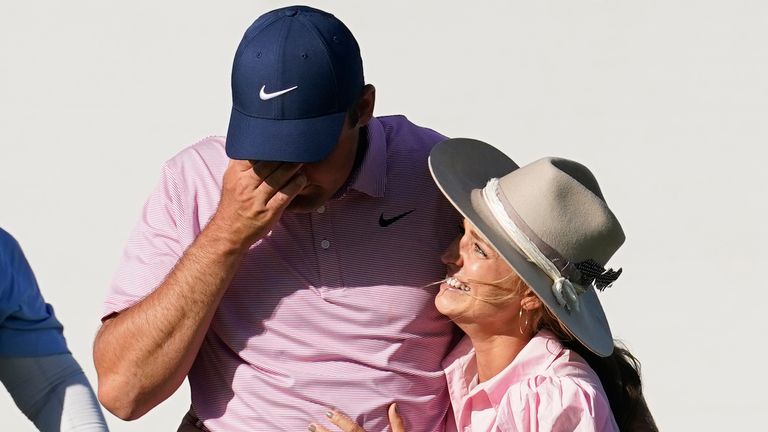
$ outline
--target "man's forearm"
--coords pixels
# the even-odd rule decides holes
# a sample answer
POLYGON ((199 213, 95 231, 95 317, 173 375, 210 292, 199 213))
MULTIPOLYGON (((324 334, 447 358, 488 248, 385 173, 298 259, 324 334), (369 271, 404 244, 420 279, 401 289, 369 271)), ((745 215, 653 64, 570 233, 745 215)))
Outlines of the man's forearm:
POLYGON ((104 323, 97 336, 94 347, 94 360, 99 378, 98 392, 100 401, 110 412, 126 420, 138 418, 171 395, 181 384, 192 366, 216 309, 232 278, 246 248, 228 238, 226 229, 212 220, 185 253, 166 279, 154 292, 132 307, 104 323))
POLYGON ((274 162, 254 162, 231 160, 224 174, 221 199, 215 215, 185 253, 168 277, 154 292, 132 307, 104 323, 96 338, 94 349, 94 360, 99 378, 98 395, 101 402, 109 411, 123 419, 137 419, 172 394, 181 384, 191 368, 218 305, 248 247, 268 232, 291 201, 307 184, 307 177, 300 171, 302 164, 274 162))

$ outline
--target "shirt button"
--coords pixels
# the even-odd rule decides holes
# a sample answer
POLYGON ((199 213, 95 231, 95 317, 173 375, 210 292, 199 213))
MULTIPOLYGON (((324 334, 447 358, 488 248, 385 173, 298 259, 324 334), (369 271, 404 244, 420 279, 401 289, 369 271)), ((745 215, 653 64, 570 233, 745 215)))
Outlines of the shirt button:
POLYGON ((322 214, 326 211, 326 207, 323 205, 316 209, 317 213, 322 214))
POLYGON ((322 240, 320 244, 323 249, 328 249, 330 246, 330 241, 326 240, 322 240))

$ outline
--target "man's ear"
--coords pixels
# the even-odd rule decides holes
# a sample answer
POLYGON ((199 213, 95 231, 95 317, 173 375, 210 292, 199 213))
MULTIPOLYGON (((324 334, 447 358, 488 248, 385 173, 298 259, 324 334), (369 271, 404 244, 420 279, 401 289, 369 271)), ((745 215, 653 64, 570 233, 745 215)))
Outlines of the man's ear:
POLYGON ((521 300, 521 307, 526 311, 532 311, 542 307, 543 304, 539 297, 532 292, 530 290, 521 300))
POLYGON ((366 84, 361 92, 357 107, 358 119, 356 126, 365 126, 372 119, 375 103, 375 87, 370 84, 366 84))

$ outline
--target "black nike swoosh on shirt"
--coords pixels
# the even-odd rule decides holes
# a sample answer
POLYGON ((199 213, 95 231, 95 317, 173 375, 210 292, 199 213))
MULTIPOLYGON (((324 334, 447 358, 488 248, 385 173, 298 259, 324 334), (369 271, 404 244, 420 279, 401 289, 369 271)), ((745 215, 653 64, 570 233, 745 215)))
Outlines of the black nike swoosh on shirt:
POLYGON ((382 227, 386 227, 403 218, 414 211, 416 210, 414 209, 411 210, 394 217, 387 219, 385 218, 383 213, 381 213, 379 220, 379 225, 382 227))

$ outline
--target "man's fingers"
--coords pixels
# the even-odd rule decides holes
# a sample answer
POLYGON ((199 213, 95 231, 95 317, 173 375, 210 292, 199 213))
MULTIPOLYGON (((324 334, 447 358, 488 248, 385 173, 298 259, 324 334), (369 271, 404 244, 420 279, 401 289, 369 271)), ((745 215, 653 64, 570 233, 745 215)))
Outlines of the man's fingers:
POLYGON ((296 174, 301 170, 302 164, 283 164, 262 182, 257 189, 257 193, 265 203, 271 201, 275 195, 279 195, 288 184, 296 178, 307 178, 302 174, 296 174))
POLYGON ((335 410, 332 410, 327 413, 327 415, 330 421, 337 426, 344 432, 366 432, 361 426, 356 423, 351 419, 345 415, 335 410))
POLYGON ((249 161, 251 164, 250 168, 256 175, 260 181, 263 181, 278 169, 284 163, 276 161, 249 161))
POLYGON ((304 164, 274 162, 231 160, 223 178, 221 197, 216 213, 217 220, 228 226, 231 233, 236 231, 238 240, 250 244, 264 234, 277 222, 286 206, 307 183, 306 175, 299 172, 304 164), (260 174, 266 178, 259 178, 260 174))
POLYGON ((306 186, 307 182, 306 176, 302 173, 298 173, 280 190, 275 193, 269 201, 268 206, 273 206, 277 208, 284 207, 306 186))
POLYGON ((229 163, 228 164, 228 169, 233 169, 237 171, 247 171, 251 169, 252 169, 252 164, 251 162, 246 160, 242 160, 230 159, 229 163))
POLYGON ((402 418, 399 414, 397 410, 397 403, 393 403, 389 406, 388 413, 389 419, 392 432, 405 432, 405 427, 404 422, 402 418))
POLYGON ((303 164, 283 163, 269 175, 263 179, 263 182, 270 186, 274 190, 281 190, 287 182, 302 168, 303 164))

